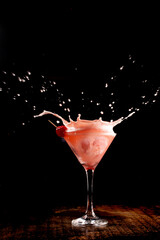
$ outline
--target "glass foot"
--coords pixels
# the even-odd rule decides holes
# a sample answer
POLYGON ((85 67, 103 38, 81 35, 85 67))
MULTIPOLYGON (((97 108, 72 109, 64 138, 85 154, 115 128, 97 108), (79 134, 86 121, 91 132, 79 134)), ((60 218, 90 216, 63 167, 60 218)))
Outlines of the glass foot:
POLYGON ((82 216, 82 217, 72 220, 72 225, 75 226, 84 226, 88 225, 95 226, 106 226, 108 223, 108 221, 104 219, 99 219, 101 218, 94 216, 96 217, 89 217, 86 215, 82 216))

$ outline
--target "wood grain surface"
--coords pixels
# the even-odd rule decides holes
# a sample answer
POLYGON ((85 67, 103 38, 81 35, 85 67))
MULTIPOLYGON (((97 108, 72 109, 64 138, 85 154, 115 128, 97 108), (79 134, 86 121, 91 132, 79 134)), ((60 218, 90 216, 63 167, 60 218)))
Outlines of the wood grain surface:
POLYGON ((78 240, 93 239, 119 239, 117 240, 126 239, 124 240, 132 239, 137 239, 141 240, 146 239, 156 240, 160 239, 160 205, 152 206, 149 207, 145 206, 133 207, 118 205, 112 205, 106 206, 98 206, 94 209, 97 215, 108 220, 109 224, 104 227, 96 227, 92 226, 82 227, 73 227, 71 224, 71 220, 82 215, 85 210, 83 207, 71 208, 63 207, 52 210, 46 217, 41 219, 37 217, 31 217, 27 222, 9 223, 1 223, 0 228, 0 239, 6 240, 31 239, 40 239, 44 240, 53 239, 68 239, 73 240, 80 239, 78 240))

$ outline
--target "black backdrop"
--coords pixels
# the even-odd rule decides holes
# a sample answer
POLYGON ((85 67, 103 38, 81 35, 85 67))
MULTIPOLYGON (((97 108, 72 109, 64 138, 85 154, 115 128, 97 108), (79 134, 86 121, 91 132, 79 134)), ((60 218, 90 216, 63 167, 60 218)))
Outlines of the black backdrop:
MULTIPOLYGON (((49 105, 49 110, 55 111, 52 95, 44 104, 37 93, 30 93, 30 99, 35 101, 38 107, 33 111, 33 103, 25 108, 19 100, 11 101, 10 94, 13 88, 14 93, 25 92, 25 88, 19 90, 19 85, 14 85, 12 72, 20 76, 29 71, 31 72, 32 83, 35 89, 39 87, 39 75, 48 76, 45 81, 56 80, 57 85, 63 89, 69 96, 75 97, 78 90, 85 89, 96 94, 99 90, 98 86, 104 85, 105 78, 115 72, 119 66, 123 65, 130 55, 140 64, 144 65, 144 76, 155 86, 159 86, 159 56, 160 50, 158 42, 158 32, 159 20, 155 6, 132 4, 128 5, 122 4, 116 5, 110 6, 89 6, 83 5, 75 6, 69 5, 58 7, 53 7, 41 5, 36 11, 28 6, 23 9, 11 11, 10 22, 0 24, 0 38, 1 90, 0 94, 1 118, 0 129, 1 133, 0 184, 0 210, 2 219, 17 216, 25 216, 29 214, 41 214, 58 205, 85 205, 86 189, 85 173, 66 143, 56 136, 55 129, 47 122, 48 118, 33 119, 33 115, 49 105), (25 125, 21 124, 27 119, 25 125), (10 88, 7 93, 7 85, 10 88)), ((159 122, 159 102, 157 97, 157 102, 137 113, 131 118, 116 127, 117 136, 95 172, 94 194, 95 204, 150 204, 159 202, 158 192, 159 186, 159 122)), ((73 109, 77 108, 76 100, 73 104, 73 109)))

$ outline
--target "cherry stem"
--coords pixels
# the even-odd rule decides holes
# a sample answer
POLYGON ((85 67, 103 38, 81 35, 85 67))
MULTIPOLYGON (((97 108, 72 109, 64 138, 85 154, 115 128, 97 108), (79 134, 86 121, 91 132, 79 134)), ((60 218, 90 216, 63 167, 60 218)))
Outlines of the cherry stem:
POLYGON ((57 128, 57 127, 54 123, 49 120, 48 120, 53 126, 57 128))

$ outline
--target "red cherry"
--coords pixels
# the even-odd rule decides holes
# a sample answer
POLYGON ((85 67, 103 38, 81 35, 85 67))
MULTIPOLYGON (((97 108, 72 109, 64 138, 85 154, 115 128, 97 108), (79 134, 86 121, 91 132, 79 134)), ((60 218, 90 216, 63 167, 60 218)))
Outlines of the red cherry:
POLYGON ((65 135, 65 133, 67 129, 63 124, 62 126, 58 126, 56 129, 56 134, 60 137, 64 137, 65 135))

